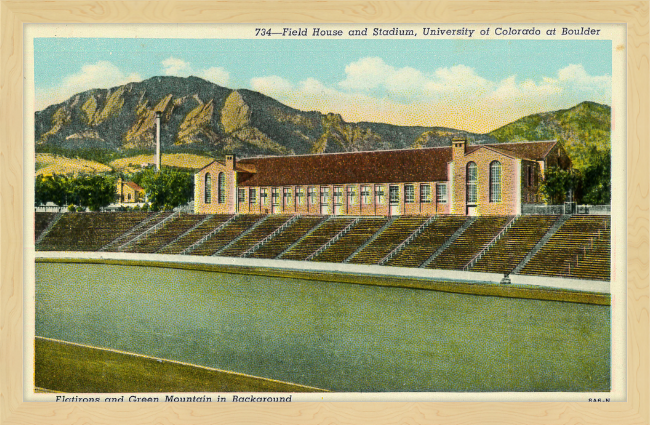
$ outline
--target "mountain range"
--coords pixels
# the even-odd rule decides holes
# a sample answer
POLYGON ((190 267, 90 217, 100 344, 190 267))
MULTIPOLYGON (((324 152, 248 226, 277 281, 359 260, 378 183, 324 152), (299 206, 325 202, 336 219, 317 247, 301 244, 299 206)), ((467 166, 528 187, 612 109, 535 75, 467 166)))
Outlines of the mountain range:
POLYGON ((588 151, 609 149, 611 113, 609 106, 586 101, 570 109, 529 115, 484 135, 446 127, 401 126, 368 122, 348 123, 338 114, 296 110, 256 91, 228 89, 196 77, 179 78, 166 76, 153 78, 108 89, 92 89, 75 95, 65 101, 35 113, 36 152, 65 152, 66 157, 82 151, 110 151, 113 158, 140 152, 151 152, 155 144, 155 112, 162 113, 161 141, 163 152, 201 153, 216 156, 232 152, 242 157, 265 155, 283 155, 448 146, 454 136, 465 136, 475 144, 558 139, 564 144, 577 165, 588 160, 588 151))

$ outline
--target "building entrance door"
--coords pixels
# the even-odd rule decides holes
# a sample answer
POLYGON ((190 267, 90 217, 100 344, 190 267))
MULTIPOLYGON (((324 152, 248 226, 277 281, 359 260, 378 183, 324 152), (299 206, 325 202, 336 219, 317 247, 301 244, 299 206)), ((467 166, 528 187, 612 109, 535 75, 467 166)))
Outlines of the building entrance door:
POLYGON ((391 216, 400 215, 401 211, 400 212, 399 186, 394 186, 390 185, 389 188, 389 215, 391 216))

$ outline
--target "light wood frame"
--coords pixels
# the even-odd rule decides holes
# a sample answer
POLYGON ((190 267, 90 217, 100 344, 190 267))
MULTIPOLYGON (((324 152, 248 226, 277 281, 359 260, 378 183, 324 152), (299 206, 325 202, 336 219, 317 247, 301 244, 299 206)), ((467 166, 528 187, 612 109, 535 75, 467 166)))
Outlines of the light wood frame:
POLYGON ((113 424, 173 423, 192 424, 261 423, 278 424, 365 423, 376 425, 400 423, 419 424, 435 423, 454 424, 485 423, 516 424, 649 424, 648 361, 648 185, 649 107, 648 1, 538 1, 387 2, 375 1, 321 1, 305 2, 283 1, 83 1, 0 1, 1 37, 0 68, 0 247, 0 424, 70 424, 74 423, 113 424), (22 106, 23 24, 28 23, 68 23, 222 23, 284 22, 339 23, 417 23, 421 22, 504 23, 627 23, 628 86, 627 161, 628 224, 627 235, 628 258, 627 327, 628 385, 627 402, 615 403, 511 403, 427 403, 405 402, 383 403, 295 403, 287 405, 189 404, 140 404, 28 403, 23 401, 22 351, 23 301, 23 211, 23 168, 22 133, 22 106))

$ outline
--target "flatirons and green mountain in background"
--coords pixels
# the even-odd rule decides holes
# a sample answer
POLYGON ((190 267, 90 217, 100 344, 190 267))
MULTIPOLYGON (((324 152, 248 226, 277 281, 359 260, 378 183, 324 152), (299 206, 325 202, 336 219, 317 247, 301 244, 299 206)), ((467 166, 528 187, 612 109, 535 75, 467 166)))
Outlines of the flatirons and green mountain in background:
MULTIPOLYGON (((155 145, 155 111, 162 112, 161 142, 164 154, 197 154, 203 156, 217 157, 227 153, 235 153, 241 157, 264 155, 285 155, 449 146, 454 136, 465 136, 474 144, 559 139, 565 146, 578 169, 588 166, 593 153, 610 151, 611 107, 591 102, 584 102, 569 109, 530 115, 486 134, 477 134, 455 129, 438 127, 402 126, 367 122, 347 123, 340 115, 294 109, 258 92, 225 88, 196 77, 154 77, 144 81, 107 89, 96 89, 76 94, 66 101, 35 113, 35 130, 36 150, 45 162, 54 156, 92 160, 109 166, 129 157, 152 153, 155 145)), ((188 168, 200 168, 200 162, 193 165, 188 162, 188 168)))

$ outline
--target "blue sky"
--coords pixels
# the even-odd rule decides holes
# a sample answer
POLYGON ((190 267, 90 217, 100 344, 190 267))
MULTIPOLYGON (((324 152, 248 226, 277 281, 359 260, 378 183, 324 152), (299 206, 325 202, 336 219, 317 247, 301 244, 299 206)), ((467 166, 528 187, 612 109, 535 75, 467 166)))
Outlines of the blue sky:
POLYGON ((159 75, 198 76, 232 89, 245 88, 260 91, 296 108, 340 113, 348 121, 375 121, 406 125, 440 125, 481 132, 488 131, 527 114, 569 107, 586 100, 611 104, 612 47, 610 41, 464 40, 399 40, 377 39, 361 40, 199 39, 35 38, 34 44, 36 110, 66 99, 78 92, 92 88, 106 88, 159 75))

